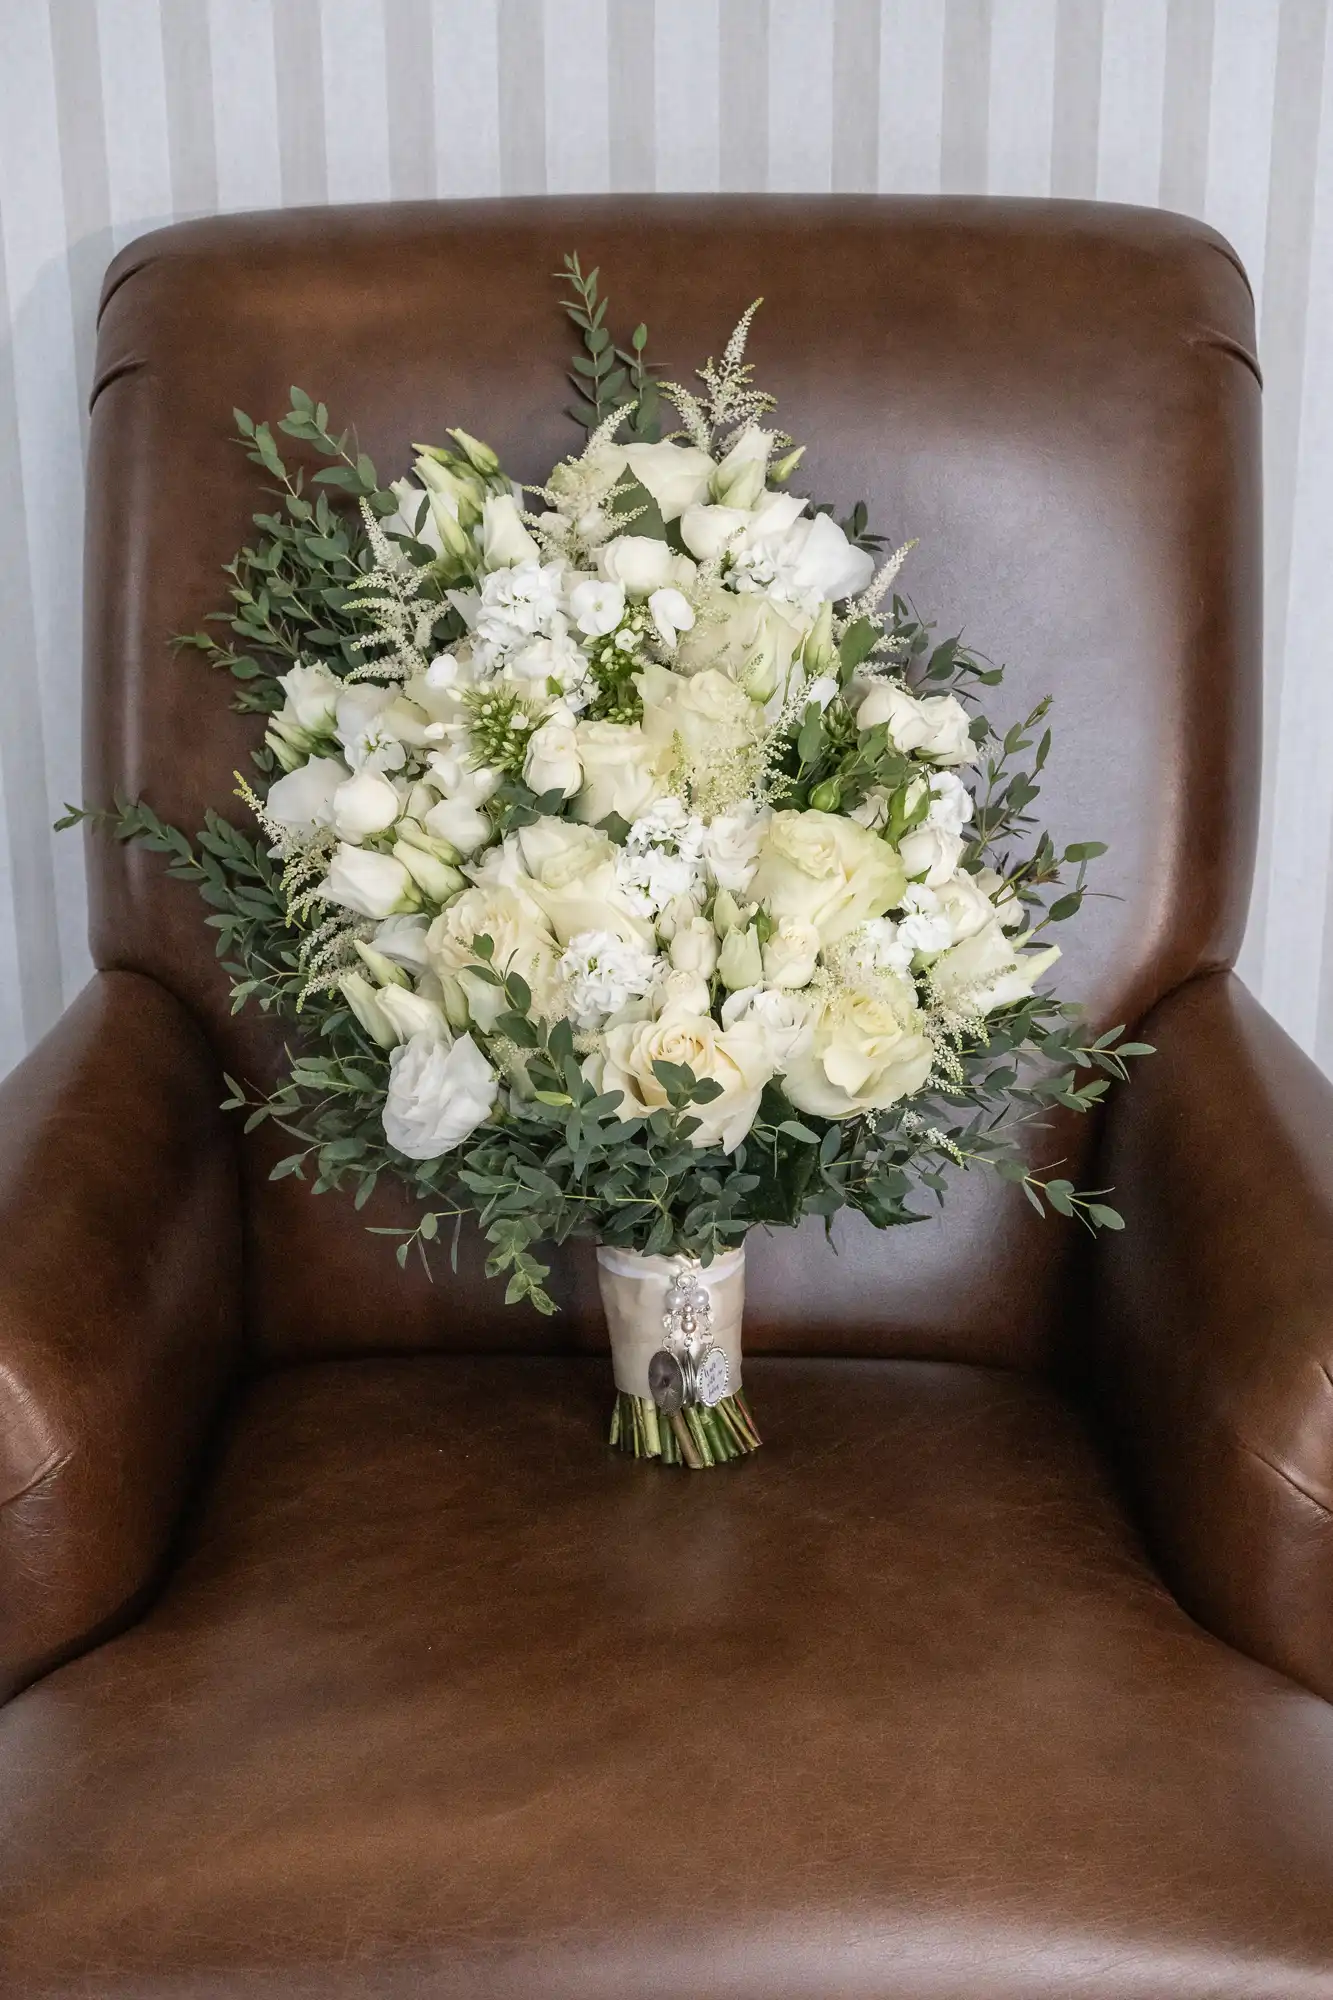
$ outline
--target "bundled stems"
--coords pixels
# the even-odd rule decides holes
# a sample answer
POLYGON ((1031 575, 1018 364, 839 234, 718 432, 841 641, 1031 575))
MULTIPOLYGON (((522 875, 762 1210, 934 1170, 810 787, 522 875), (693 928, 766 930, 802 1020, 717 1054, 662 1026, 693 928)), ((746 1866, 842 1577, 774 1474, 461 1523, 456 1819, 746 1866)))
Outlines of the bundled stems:
POLYGON ((612 1414, 609 1440, 612 1447, 639 1459, 660 1459, 665 1465, 683 1465, 692 1470, 706 1469, 746 1455, 758 1449, 761 1441, 743 1391, 738 1390, 711 1408, 694 1404, 669 1417, 658 1411, 652 1400, 619 1391, 612 1414))

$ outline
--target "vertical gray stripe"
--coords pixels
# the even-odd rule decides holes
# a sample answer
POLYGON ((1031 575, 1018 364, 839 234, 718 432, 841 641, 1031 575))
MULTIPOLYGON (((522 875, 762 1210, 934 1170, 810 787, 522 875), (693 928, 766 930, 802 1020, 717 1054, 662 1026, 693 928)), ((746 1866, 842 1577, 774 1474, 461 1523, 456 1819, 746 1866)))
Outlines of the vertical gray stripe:
POLYGON ((721 0, 719 16, 719 185, 722 191, 762 191, 767 186, 768 158, 768 0, 721 0))
POLYGON ((322 34, 319 0, 277 0, 273 14, 282 198, 284 206, 324 204, 328 197, 323 101, 322 34))
MULTIPOLYGON (((1326 1074, 1333 1075, 1333 913, 1326 913, 1316 1020, 1315 1044, 1312 1052, 1316 1061, 1326 1074)), ((1326 903, 1333 888, 1333 828, 1325 864, 1326 903)))
POLYGON ((160 10, 173 207, 177 219, 217 211, 218 190, 207 0, 167 0, 160 10))
POLYGON ((1102 0, 1057 0, 1054 84, 1051 189, 1053 195, 1092 198, 1096 193, 1103 15, 1102 0))
POLYGON ((57 121, 81 427, 85 439, 93 368, 94 326, 102 277, 112 252, 109 188, 97 21, 95 0, 62 0, 50 10, 57 121))
POLYGON ((392 0, 384 9, 387 105, 391 195, 395 199, 433 198, 436 192, 434 133, 434 72, 431 0, 392 0))
POLYGON ((942 70, 942 107, 940 185, 942 193, 983 193, 987 184, 991 19, 991 0, 946 0, 942 70))
POLYGON ((1168 0, 1163 103, 1162 151, 1159 200, 1163 206, 1193 215, 1202 215, 1206 192, 1215 0, 1168 0))
POLYGON ((609 157, 610 185, 613 191, 651 191, 656 185, 655 70, 656 8, 653 0, 607 0, 609 157))
POLYGON ((832 188, 834 192, 874 192, 878 185, 878 151, 881 25, 879 0, 835 0, 833 62, 832 188))
POLYGON ((501 190, 505 194, 543 193, 546 187, 545 90, 544 31, 542 0, 498 0, 497 39, 501 190))
POLYGON ((1282 0, 1277 50, 1264 274, 1260 308, 1260 350, 1265 372, 1265 646, 1263 768, 1258 865, 1250 918, 1251 934, 1264 937, 1270 883, 1268 863, 1272 836, 1272 795, 1285 653, 1306 341, 1306 328, 1328 0, 1282 0))
MULTIPOLYGON (((57 907, 50 823, 55 814, 46 795, 43 721, 37 681, 37 657, 12 344, 0 340, 0 766, 17 949, 20 1011, 25 1037, 30 1045, 52 1024, 62 1007, 61 954, 55 913, 57 907)), ((0 243, 0 325, 10 325, 7 280, 0 243)))

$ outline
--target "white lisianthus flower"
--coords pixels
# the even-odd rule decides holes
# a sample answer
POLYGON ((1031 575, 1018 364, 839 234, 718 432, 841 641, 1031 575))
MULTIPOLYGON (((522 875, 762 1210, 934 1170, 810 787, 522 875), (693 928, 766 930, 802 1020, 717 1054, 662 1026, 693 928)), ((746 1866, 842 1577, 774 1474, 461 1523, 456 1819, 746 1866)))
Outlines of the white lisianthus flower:
POLYGON ((720 1086, 719 1095, 706 1104, 690 1105, 688 1116, 698 1122, 689 1140, 696 1149, 718 1146, 729 1154, 742 1142, 757 1113, 763 1089, 777 1069, 768 1037, 758 1025, 746 1021, 725 1032, 706 1014, 691 1015, 673 1006, 654 1021, 625 1023, 608 1028, 600 1088, 623 1093, 617 1115, 630 1120, 666 1106, 669 1100, 653 1066, 660 1061, 689 1067, 697 1079, 710 1079, 720 1086))
POLYGON ((707 494, 715 466, 709 454, 696 447, 664 442, 633 444, 623 447, 624 459, 633 475, 655 500, 665 522, 670 523, 707 494))
POLYGON ((982 867, 973 879, 993 905, 1003 928, 1009 930, 1019 928, 1025 923, 1025 910, 1013 887, 994 868, 982 867))
POLYGON ((944 951, 956 940, 951 917, 934 890, 927 884, 913 884, 904 893, 897 929, 898 940, 913 952, 931 955, 944 951))
POLYGON ((533 733, 529 740, 524 766, 525 781, 539 798, 556 790, 569 799, 580 789, 583 775, 578 753, 575 716, 566 705, 557 705, 548 714, 545 721, 533 733))
POLYGON ((689 585, 696 573, 696 565, 687 557, 676 553, 669 544, 657 537, 628 534, 615 537, 601 546, 597 555, 599 573, 606 581, 620 585, 627 597, 644 599, 660 589, 689 585))
POLYGON ((649 743, 640 725, 600 721, 579 721, 576 730, 576 745, 584 779, 573 810, 578 820, 595 826, 613 813, 631 823, 667 790, 659 770, 664 762, 661 746, 649 743))
POLYGON ((711 478, 710 491, 717 502, 739 509, 753 510, 765 490, 768 460, 773 442, 773 433, 764 431, 754 424, 748 424, 717 466, 711 478))
POLYGON ((541 550, 522 522, 517 502, 511 493, 488 494, 482 508, 482 559, 485 569, 491 572, 520 565, 541 563, 541 550))
POLYGON ((653 591, 648 599, 648 609, 659 639, 668 651, 676 646, 681 635, 691 629, 695 622, 695 614, 688 600, 681 591, 673 587, 663 587, 653 591))
POLYGON ((364 767, 339 785, 332 798, 332 824, 340 839, 356 843, 386 830, 394 824, 402 810, 402 802, 395 786, 379 772, 364 767))
POLYGON ((952 695, 916 697, 896 682, 874 681, 855 711, 858 728, 863 731, 881 724, 886 725, 890 742, 904 754, 916 753, 944 766, 970 763, 975 753, 966 708, 952 695))
POLYGON ((368 766, 380 770, 399 769, 406 760, 402 744, 394 737, 377 726, 382 715, 396 699, 397 690, 368 683, 356 683, 341 690, 336 700, 335 715, 335 732, 344 749, 347 761, 354 771, 368 766))
POLYGON ((934 1062, 932 1045, 923 1032, 913 983, 903 975, 883 974, 872 987, 839 987, 815 999, 809 1017, 812 1034, 807 1052, 788 1062, 783 1088, 797 1110, 835 1120, 886 1107, 924 1088, 934 1062))
POLYGON ((501 783, 501 773, 492 767, 468 765, 461 742, 445 750, 431 753, 426 762, 431 781, 446 794, 426 812, 423 823, 429 835, 453 849, 456 856, 472 854, 488 842, 493 827, 483 808, 501 783))
POLYGON ((758 985, 764 976, 761 948, 758 934, 753 926, 737 926, 730 929, 722 940, 718 963, 718 978, 730 992, 758 985))
POLYGON ((426 948, 426 939, 429 926, 428 918, 420 915, 390 917, 379 924, 374 934, 373 947, 393 963, 418 974, 428 970, 429 961, 426 948))
POLYGON ((407 987, 391 984, 380 988, 377 995, 379 1008, 396 1041, 406 1042, 416 1035, 430 1035, 447 1040, 449 1036, 449 1027, 443 1011, 438 1003, 407 987))
POLYGON ((350 970, 341 974, 337 981, 339 991, 360 1024, 378 1045, 385 1048, 392 1047, 399 1038, 379 1004, 380 990, 360 970, 350 970))
POLYGON ((651 948, 655 938, 652 922, 634 912, 620 889, 616 866, 621 850, 603 833, 588 825, 543 816, 518 830, 518 840, 529 878, 527 892, 543 912, 558 942, 565 947, 581 932, 609 931, 629 941, 637 940, 651 948))
POLYGON ((772 815, 770 808, 747 800, 711 820, 705 830, 702 847, 704 861, 718 887, 741 896, 747 891, 754 873, 765 832, 772 815))
POLYGON ((680 536, 691 553, 699 562, 716 562, 736 543, 751 523, 749 511, 736 507, 700 504, 692 506, 681 517, 680 536))
POLYGON ((414 911, 420 904, 420 897, 410 872, 395 857, 343 843, 335 851, 324 883, 319 892, 321 897, 367 918, 382 919, 397 913, 414 911))
POLYGON ((697 915, 676 927, 669 946, 669 958, 673 968, 705 980, 711 978, 717 967, 720 947, 713 925, 703 915, 697 915))
POLYGON ((333 798, 350 773, 339 759, 316 757, 273 782, 264 805, 268 816, 295 834, 309 837, 317 828, 333 824, 333 798))
POLYGON ((877 835, 838 815, 810 810, 776 812, 768 825, 750 892, 777 922, 789 917, 814 926, 824 946, 835 942, 870 918, 882 915, 897 904, 906 885, 905 869, 897 853, 877 835))
POLYGON ((961 836, 942 827, 926 823, 905 834, 898 845, 903 866, 910 878, 921 880, 932 890, 952 878, 957 871, 963 852, 964 842, 961 836))
POLYGON ((874 573, 873 557, 853 545, 832 517, 822 513, 795 520, 778 530, 783 508, 792 505, 794 496, 774 495, 772 507, 751 524, 733 549, 732 585, 737 591, 761 593, 778 603, 797 607, 812 620, 822 604, 854 597, 867 587, 874 573))
POLYGON ((1028 998, 1037 981, 1061 955, 1057 945, 1034 951, 1020 951, 1025 937, 1008 938, 996 917, 990 923, 958 943, 936 960, 930 971, 930 984, 940 1003, 963 1015, 981 1016, 1028 998))
POLYGON ((444 546, 428 492, 405 478, 391 480, 389 488, 398 502, 397 511, 381 520, 381 528, 387 535, 403 537, 420 542, 430 549, 437 559, 444 555, 444 546))
POLYGON ((660 962, 655 953, 637 940, 628 941, 609 931, 591 931, 573 936, 559 961, 559 973, 567 981, 570 1016, 581 1030, 594 1028, 633 999, 641 998, 652 987, 660 962))
POLYGON ((451 1043, 429 1032, 413 1036, 390 1055, 390 1079, 383 1114, 384 1131, 391 1146, 411 1159, 434 1160, 458 1146, 490 1116, 498 1093, 497 1076, 469 1034, 451 1043))
POLYGON ((794 993, 756 986, 730 993, 722 1005, 721 1014, 724 1028, 729 1029, 747 1021, 758 1025, 766 1035, 776 1068, 780 1072, 807 1053, 814 1039, 807 1004, 794 993))
POLYGON ((801 692, 801 698, 806 705, 813 703, 823 712, 827 710, 829 704, 839 692, 839 681, 834 675, 818 675, 809 681, 801 692))
POLYGON ((891 802, 890 796, 882 786, 873 786, 857 805, 849 809, 847 816, 860 825, 872 830, 881 828, 887 824, 891 802))
POLYGON ((489 1032, 507 1005, 502 989, 475 977, 475 939, 489 936, 494 947, 492 963, 497 971, 517 974, 531 988, 534 1014, 547 1017, 553 1012, 558 984, 556 941, 539 905, 525 890, 488 883, 475 885, 455 898, 432 923, 426 941, 431 964, 447 991, 451 980, 463 995, 473 1022, 484 1032, 489 1032))
POLYGON ((619 583, 602 581, 589 577, 576 582, 569 591, 569 611, 579 630, 589 637, 600 637, 614 631, 623 617, 625 606, 625 590, 619 583))
POLYGON ((321 661, 307 665, 299 663, 277 678, 287 697, 279 718, 314 736, 330 734, 333 730, 338 698, 345 686, 321 661))
POLYGON ((437 905, 442 905, 465 886, 463 877, 453 864, 455 853, 451 846, 434 838, 429 831, 405 820, 399 826, 391 856, 406 869, 424 896, 437 905))
POLYGON ((783 917, 762 949, 763 978, 767 985, 779 989, 799 989, 808 985, 814 976, 821 946, 820 934, 813 924, 793 917, 783 917))

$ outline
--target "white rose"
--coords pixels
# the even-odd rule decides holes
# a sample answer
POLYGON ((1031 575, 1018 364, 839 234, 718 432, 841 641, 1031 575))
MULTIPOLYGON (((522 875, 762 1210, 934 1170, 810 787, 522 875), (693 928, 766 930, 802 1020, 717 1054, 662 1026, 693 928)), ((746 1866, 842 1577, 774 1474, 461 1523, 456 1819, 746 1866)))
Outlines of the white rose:
POLYGON ((364 769, 348 777, 338 787, 332 799, 332 821, 335 831, 342 840, 358 843, 391 827, 402 812, 402 803, 394 785, 380 773, 371 769, 364 769))
POLYGON ((419 907, 420 898, 412 877, 406 868, 393 857, 344 843, 335 850, 325 881, 319 892, 322 897, 367 918, 382 919, 396 913, 413 911, 419 907))
POLYGON ((524 778, 537 797, 558 790, 566 799, 571 797, 581 788, 582 768, 578 753, 575 717, 567 708, 560 706, 551 711, 546 720, 532 735, 529 741, 524 766, 524 778))
POLYGON ((603 579, 620 586, 627 597, 648 598, 655 591, 671 586, 689 585, 696 573, 695 564, 687 557, 678 554, 661 538, 629 534, 616 537, 603 545, 598 553, 598 566, 603 579))
POLYGON ((719 955, 719 942, 712 923, 700 914, 676 927, 669 946, 670 962, 675 969, 695 975, 705 980, 710 978, 716 969, 719 955))
POLYGON ((567 983, 569 1014, 579 1028, 590 1029, 634 1000, 648 993, 661 963, 654 952, 636 940, 628 942, 609 931, 591 931, 574 936, 559 961, 559 971, 567 983))
POLYGON ((757 1113, 763 1088, 775 1071, 766 1035, 744 1022, 725 1032, 706 1014, 691 1015, 673 1007, 655 1021, 622 1023, 607 1030, 601 1089, 623 1093, 618 1115, 629 1120, 665 1106, 669 1099, 653 1068, 658 1060, 689 1067, 697 1079, 710 1079, 720 1084, 720 1094, 708 1103, 689 1106, 688 1116, 698 1121, 689 1141, 698 1149, 717 1145, 730 1154, 742 1142, 757 1113))
POLYGON ((756 743, 763 730, 763 712, 738 684, 723 673, 710 668, 686 678, 656 664, 648 664, 636 678, 645 705, 641 727, 646 742, 662 764, 669 765, 675 759, 677 738, 687 763, 706 762, 756 743))
POLYGON ((751 882, 766 829, 771 816, 771 808, 744 801, 725 813, 715 816, 706 828, 703 843, 703 857, 718 887, 738 895, 744 894, 751 882))
POLYGON ((840 816, 817 811, 775 813, 769 824, 750 892, 779 924, 787 917, 814 926, 824 946, 835 942, 869 919, 882 915, 898 902, 905 886, 905 869, 896 851, 875 834, 840 816))
POLYGON ((489 494, 482 507, 482 557, 484 566, 489 572, 526 563, 541 563, 541 551, 521 520, 518 506, 512 494, 489 494))
POLYGON ((790 676, 793 661, 802 644, 802 630, 778 607, 759 595, 741 595, 719 588, 703 597, 695 623, 681 641, 675 665, 680 672, 692 675, 709 668, 720 670, 744 686, 755 701, 763 701, 790 676))
POLYGON ((624 614, 625 590, 619 583, 583 578, 571 588, 568 599, 570 612, 579 630, 589 637, 603 636, 615 630, 624 614))
POLYGON ((962 855, 964 844, 962 837, 941 827, 925 824, 904 835, 898 847, 904 869, 910 878, 923 880, 928 887, 937 888, 955 875, 962 855))
POLYGON ((976 934, 997 915, 996 909, 978 876, 960 872, 936 887, 935 893, 941 909, 947 916, 952 934, 951 942, 958 942, 976 934))
POLYGON ((807 1053, 814 1039, 806 1004, 793 993, 756 986, 729 994, 721 1009, 723 1027, 730 1029, 742 1022, 749 1022, 764 1032, 776 1071, 780 1071, 807 1053))
POLYGON ((578 820, 595 825, 613 813, 631 823, 666 792, 667 786, 658 771, 663 759, 660 746, 649 744, 640 725, 598 721, 580 721, 575 729, 576 745, 584 779, 573 810, 578 820))
POLYGON ((707 495, 715 464, 710 455, 696 447, 667 443, 632 444, 624 447, 624 458, 634 476, 655 500, 665 522, 669 523, 707 495))
POLYGON ((332 824, 334 796, 349 774, 340 760, 331 758, 313 758, 277 780, 270 788, 264 805, 269 817, 298 835, 310 836, 318 828, 332 824))
POLYGON ((693 505, 682 515, 680 529, 681 538, 693 556, 701 562, 716 562, 737 542, 750 523, 750 514, 741 508, 716 505, 693 505))
POLYGON ((543 911, 556 938, 563 947, 581 932, 609 931, 628 941, 636 939, 650 947, 656 942, 652 921, 634 914, 621 893, 617 877, 617 862, 622 850, 593 826, 542 816, 518 831, 519 844, 529 876, 527 892, 543 911))
POLYGON ((763 978, 771 987, 787 989, 798 989, 807 986, 814 976, 820 949, 820 934, 811 923, 789 917, 783 917, 763 948, 763 978))
POLYGON ((904 754, 915 752, 940 764, 962 764, 971 761, 975 753, 967 712, 954 696, 946 695, 917 698, 896 682, 876 681, 857 707, 856 720, 861 731, 885 723, 890 741, 904 754))
POLYGON ((913 983, 903 975, 883 974, 872 988, 839 988, 817 1001, 809 1016, 812 1033, 809 1049, 788 1063, 782 1088, 796 1109, 822 1118, 840 1119, 888 1106, 923 1089, 934 1062, 932 1045, 923 1033, 913 983))
POLYGON ((495 1073, 469 1034, 449 1043, 433 1034, 420 1034, 393 1051, 390 1057, 390 1078, 383 1114, 384 1131, 390 1144, 407 1157, 420 1160, 434 1159, 460 1145, 491 1113, 499 1089, 495 1073))
POLYGON ((344 685, 321 661, 309 665, 297 664, 278 678, 287 697, 280 718, 313 736, 331 733, 338 699, 344 685))
POLYGON ((466 999, 473 1022, 486 1033, 508 1006, 501 989, 475 976, 475 939, 489 936, 494 947, 492 963, 497 971, 513 973, 524 979, 533 994, 533 1012, 544 1016, 552 1010, 558 985, 556 941, 538 904, 523 890, 486 883, 475 885, 454 899, 430 926, 426 944, 432 967, 447 990, 451 980, 466 999))
POLYGON ((931 968, 930 983, 942 1004, 964 1015, 982 1015, 1028 998, 1038 980, 1060 956, 1059 946, 1019 953, 1025 937, 1009 938, 1005 934, 997 916, 992 921, 942 954, 931 968))

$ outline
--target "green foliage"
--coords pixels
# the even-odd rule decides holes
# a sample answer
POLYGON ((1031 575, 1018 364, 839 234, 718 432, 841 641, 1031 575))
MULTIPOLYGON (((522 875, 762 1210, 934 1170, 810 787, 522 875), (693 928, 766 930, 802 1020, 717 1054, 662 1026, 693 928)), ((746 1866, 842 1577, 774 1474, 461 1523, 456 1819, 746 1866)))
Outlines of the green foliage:
MULTIPOLYGON (((609 301, 598 296, 598 268, 584 274, 577 253, 566 254, 562 271, 553 275, 572 293, 564 309, 581 333, 583 351, 573 354, 569 379, 577 399, 567 412, 586 432, 597 430, 615 410, 626 409, 630 435, 639 441, 656 442, 661 436, 661 398, 652 367, 646 357, 648 330, 641 322, 633 329, 627 348, 616 345, 604 323, 609 301)), ((649 532, 637 526, 636 533, 649 532)))

